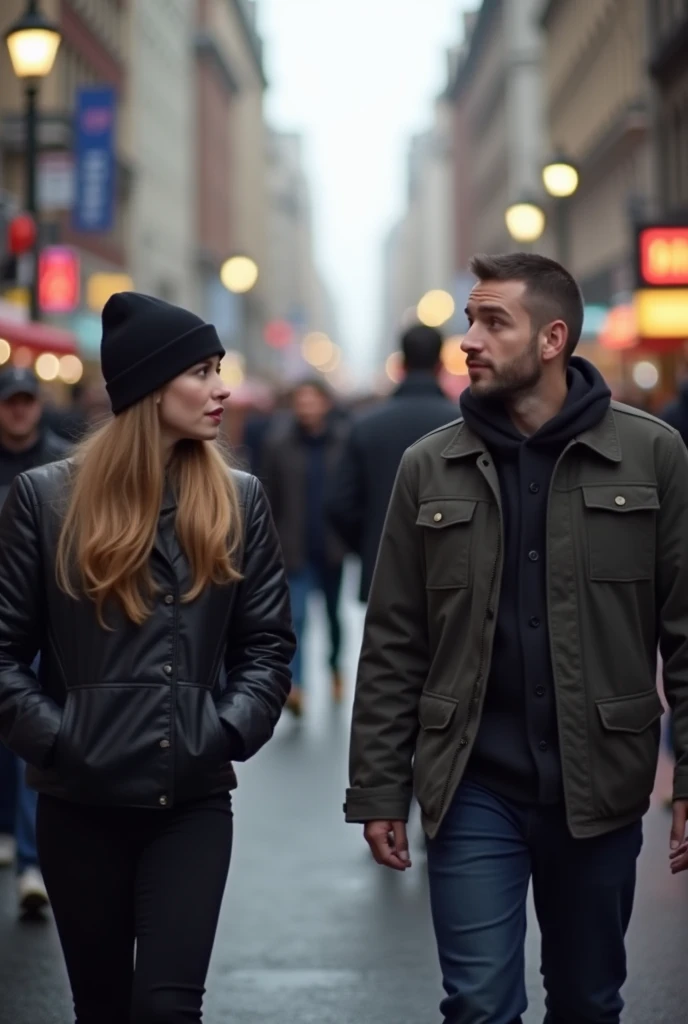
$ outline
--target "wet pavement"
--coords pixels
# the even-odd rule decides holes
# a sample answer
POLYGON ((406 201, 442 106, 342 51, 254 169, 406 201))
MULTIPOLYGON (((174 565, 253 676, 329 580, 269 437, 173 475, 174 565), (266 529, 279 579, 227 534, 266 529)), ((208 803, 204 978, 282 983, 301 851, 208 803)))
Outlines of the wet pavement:
MULTIPOLYGON (((344 825, 341 809, 345 785, 348 707, 332 708, 324 684, 313 687, 306 717, 297 725, 285 717, 273 742, 242 770, 235 804, 236 834, 235 851, 206 996, 205 1024, 436 1024, 441 990, 428 914, 427 889, 417 825, 413 828, 415 865, 404 877, 383 871, 371 862, 357 826, 344 825)), ((668 816, 658 801, 647 817, 635 913, 629 943, 629 981, 625 990, 625 1024, 671 1024, 688 1019, 688 876, 673 880, 668 871, 668 816)), ((53 925, 17 924, 10 872, 0 872, 0 1024, 71 1024, 70 1002, 53 925)), ((524 1024, 541 1022, 543 1014, 538 969, 538 935, 532 927, 528 947, 530 1007, 524 1024)), ((361 627, 361 609, 351 600, 346 602, 347 679, 352 680, 361 627)), ((319 678, 324 661, 322 629, 317 629, 307 652, 312 678, 319 678)))

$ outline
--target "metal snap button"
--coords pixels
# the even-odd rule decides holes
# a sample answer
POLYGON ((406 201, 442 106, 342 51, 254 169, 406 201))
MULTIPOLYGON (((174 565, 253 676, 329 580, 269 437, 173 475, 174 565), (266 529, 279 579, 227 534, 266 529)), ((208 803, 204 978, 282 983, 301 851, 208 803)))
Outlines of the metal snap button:
POLYGON ((620 495, 615 497, 615 502, 617 506, 624 506, 626 503, 626 498, 620 495))
POLYGON ((174 600, 174 596, 170 594, 167 594, 164 599, 165 604, 169 605, 173 604, 174 600))
POLYGON ((165 674, 170 675, 172 672, 172 666, 169 664, 165 664, 163 667, 163 672, 164 670, 165 674))
POLYGON ((160 748, 166 749, 170 747, 170 741, 166 739, 162 739, 159 744, 160 748))
POLYGON ((167 797, 163 795, 159 799, 159 801, 160 805, 165 806, 167 805, 168 801, 167 797))
POLYGON ((438 512, 433 517, 435 522, 439 522, 443 519, 442 513, 438 512))

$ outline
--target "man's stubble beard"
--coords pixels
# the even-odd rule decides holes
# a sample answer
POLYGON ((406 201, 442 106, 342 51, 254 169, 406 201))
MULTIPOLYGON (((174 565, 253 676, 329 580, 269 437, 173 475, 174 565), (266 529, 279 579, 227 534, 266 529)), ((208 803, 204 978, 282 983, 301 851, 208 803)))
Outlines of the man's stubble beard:
POLYGON ((489 399, 493 401, 511 401, 533 390, 541 380, 543 369, 539 359, 537 334, 533 334, 527 348, 510 363, 501 367, 499 371, 493 371, 493 377, 491 381, 483 384, 479 382, 470 385, 470 390, 476 397, 489 399))

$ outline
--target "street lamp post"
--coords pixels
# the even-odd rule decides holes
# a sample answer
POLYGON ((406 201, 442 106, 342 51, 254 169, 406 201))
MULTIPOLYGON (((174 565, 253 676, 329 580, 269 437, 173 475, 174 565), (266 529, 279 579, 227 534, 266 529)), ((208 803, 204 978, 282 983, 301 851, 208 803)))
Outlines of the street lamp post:
POLYGON ((36 223, 36 237, 32 254, 32 269, 30 293, 30 309, 32 320, 40 319, 40 307, 38 299, 38 263, 40 247, 40 235, 36 189, 37 154, 38 146, 38 120, 37 109, 39 84, 52 70, 61 40, 59 29, 38 10, 38 0, 28 0, 26 11, 6 32, 5 37, 13 69, 17 77, 25 83, 26 108, 25 113, 26 138, 25 153, 26 187, 26 207, 36 223))
POLYGON ((567 267, 570 257, 569 247, 568 214, 568 206, 567 201, 577 190, 579 183, 579 172, 574 163, 562 154, 557 154, 545 164, 542 170, 542 177, 544 186, 554 205, 554 220, 556 241, 557 261, 567 267))

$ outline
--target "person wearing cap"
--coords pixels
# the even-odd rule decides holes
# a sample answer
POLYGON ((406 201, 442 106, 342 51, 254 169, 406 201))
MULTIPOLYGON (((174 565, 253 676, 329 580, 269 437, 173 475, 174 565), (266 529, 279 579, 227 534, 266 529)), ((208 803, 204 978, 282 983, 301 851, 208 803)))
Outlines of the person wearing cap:
POLYGON ((247 761, 270 739, 291 687, 290 664, 295 647, 285 570, 269 506, 258 478, 229 468, 217 444, 227 389, 219 373, 223 349, 215 329, 187 311, 146 295, 117 292, 104 306, 101 364, 114 416, 63 461, 19 475, 0 515, 0 736, 28 765, 28 781, 38 792, 37 845, 68 971, 78 1024, 190 1024, 200 1022, 204 987, 229 865, 233 831, 230 791, 237 785, 233 762, 247 761), (38 679, 29 668, 39 648, 42 660, 38 679))
MULTIPOLYGON (((4 502, 13 481, 20 472, 66 457, 68 444, 42 424, 43 407, 38 379, 33 371, 27 368, 9 367, 0 373, 0 507, 4 502)), ((0 867, 16 866, 19 909, 22 917, 38 916, 43 913, 49 901, 39 866, 35 835, 36 793, 26 785, 24 764, 0 743, 0 867)))

